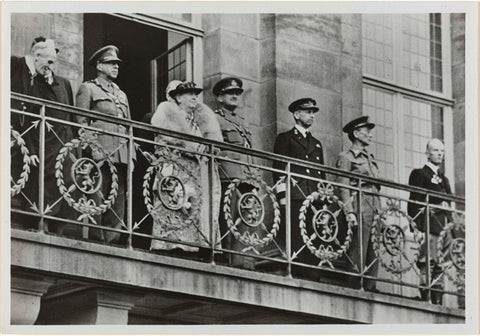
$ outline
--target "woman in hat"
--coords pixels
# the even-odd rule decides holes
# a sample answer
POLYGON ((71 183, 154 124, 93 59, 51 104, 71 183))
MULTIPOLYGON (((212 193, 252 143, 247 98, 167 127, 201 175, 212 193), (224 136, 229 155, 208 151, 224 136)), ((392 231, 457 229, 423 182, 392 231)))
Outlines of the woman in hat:
MULTIPOLYGON (((348 133, 348 138, 352 143, 351 147, 339 154, 336 165, 336 167, 347 171, 372 177, 377 177, 379 172, 378 166, 373 155, 366 150, 372 140, 372 134, 371 130, 375 127, 374 123, 369 122, 368 116, 363 116, 353 120, 343 127, 343 132, 348 133)), ((375 211, 380 205, 380 200, 378 196, 363 193, 360 201, 361 213, 361 226, 355 232, 350 249, 350 255, 353 262, 355 263, 354 268, 358 268, 357 271, 361 271, 368 267, 366 275, 373 276, 377 276, 378 266, 378 262, 375 258, 371 240, 371 227, 375 211), (360 251, 359 236, 360 229, 362 233, 361 237, 362 241, 362 251, 360 251), (359 264, 363 259, 363 265, 359 264), (360 258, 360 252, 362 255, 362 259, 360 258)), ((357 197, 353 195, 354 190, 345 188, 340 188, 340 199, 345 205, 345 209, 347 213, 347 220, 355 226, 360 224, 360 219, 357 217, 359 213, 357 197)), ((358 179, 345 177, 340 177, 336 180, 345 185, 358 186, 358 179)), ((379 192, 380 186, 366 182, 362 182, 362 189, 366 191, 379 192)), ((376 291, 375 282, 366 278, 363 286, 366 291, 376 291)), ((359 280, 352 278, 352 287, 359 287, 359 280)))
MULTIPOLYGON (((200 247, 201 252, 212 245, 211 238, 218 241, 219 229, 218 220, 221 192, 217 167, 214 163, 213 175, 210 176, 208 158, 200 154, 205 153, 206 147, 199 143, 162 135, 157 135, 156 142, 174 147, 157 146, 156 153, 162 162, 159 167, 155 185, 157 198, 152 212, 154 220, 152 235, 175 241, 152 240, 151 250, 167 250, 178 249, 189 252, 199 252, 199 247, 186 245, 184 243, 193 243, 200 247)), ((222 134, 214 112, 207 106, 199 102, 197 96, 203 90, 191 82, 172 81, 167 87, 167 101, 161 103, 152 118, 151 124, 166 129, 213 140, 222 141, 222 134)))

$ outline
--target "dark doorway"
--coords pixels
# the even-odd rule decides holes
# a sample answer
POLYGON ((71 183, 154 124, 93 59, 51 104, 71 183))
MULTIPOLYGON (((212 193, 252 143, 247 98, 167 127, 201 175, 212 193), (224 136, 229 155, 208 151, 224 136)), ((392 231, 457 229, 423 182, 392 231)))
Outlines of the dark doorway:
POLYGON ((87 13, 84 16, 84 58, 85 80, 93 79, 96 75, 94 68, 88 64, 88 60, 92 54, 102 46, 112 44, 118 47, 120 52, 119 56, 123 61, 120 68, 120 73, 116 82, 127 95, 131 111, 132 119, 140 121, 143 115, 152 111, 151 104, 151 84, 150 61, 168 49, 168 31, 121 18, 109 14, 87 13))

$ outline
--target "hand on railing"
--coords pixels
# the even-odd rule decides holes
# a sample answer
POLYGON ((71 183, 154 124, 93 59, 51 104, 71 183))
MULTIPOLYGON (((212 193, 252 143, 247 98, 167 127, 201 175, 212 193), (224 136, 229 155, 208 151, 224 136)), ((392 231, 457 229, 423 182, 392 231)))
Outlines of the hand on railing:
POLYGON ((358 226, 357 218, 356 217, 355 213, 348 213, 346 217, 347 222, 352 226, 358 226))
POLYGON ((102 161, 105 159, 105 153, 97 148, 93 148, 91 152, 92 159, 97 162, 102 161))

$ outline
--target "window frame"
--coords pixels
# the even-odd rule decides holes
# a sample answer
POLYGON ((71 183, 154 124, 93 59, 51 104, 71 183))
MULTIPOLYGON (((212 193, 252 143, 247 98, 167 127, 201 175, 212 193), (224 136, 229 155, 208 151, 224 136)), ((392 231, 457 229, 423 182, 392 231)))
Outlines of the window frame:
MULTIPOLYGON (((111 13, 110 15, 116 16, 127 20, 131 20, 141 24, 152 26, 161 29, 184 35, 187 38, 191 38, 191 56, 188 57, 192 64, 187 64, 187 69, 190 69, 191 76, 190 80, 194 81, 198 86, 203 87, 203 43, 204 31, 202 28, 202 14, 191 13, 192 17, 191 23, 165 15, 157 14, 154 16, 146 14, 132 13, 127 14, 121 13, 111 13)), ((153 86, 151 83, 151 90, 153 86)))
MULTIPOLYGON (((394 158, 396 170, 393 175, 399 179, 399 183, 408 183, 408 176, 404 176, 404 160, 402 159, 404 147, 404 125, 403 100, 407 98, 419 101, 423 103, 433 104, 439 106, 443 109, 443 117, 445 152, 445 174, 450 181, 451 186, 455 185, 453 144, 453 111, 452 107, 454 103, 452 96, 451 67, 450 13, 441 13, 442 40, 442 92, 430 90, 420 89, 410 85, 400 83, 401 74, 402 22, 402 15, 393 15, 393 58, 392 62, 393 72, 393 81, 366 73, 364 68, 362 68, 362 86, 387 92, 393 95, 393 107, 394 123, 396 131, 393 137, 395 152, 394 158)), ((364 114, 363 107, 362 103, 362 114, 364 114)))

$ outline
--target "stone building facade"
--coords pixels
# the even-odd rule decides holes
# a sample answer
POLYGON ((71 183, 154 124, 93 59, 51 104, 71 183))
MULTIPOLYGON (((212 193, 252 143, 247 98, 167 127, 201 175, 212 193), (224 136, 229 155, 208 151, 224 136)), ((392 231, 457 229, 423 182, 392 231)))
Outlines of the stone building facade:
MULTIPOLYGON (((435 136, 445 139, 446 155, 445 173, 454 184, 455 193, 462 197, 465 192, 465 14, 375 15, 347 14, 183 14, 17 13, 11 15, 11 55, 20 56, 28 52, 32 39, 40 35, 54 39, 60 51, 55 72, 69 79, 75 92, 83 81, 92 79, 93 69, 87 65, 90 55, 102 45, 117 44, 123 61, 117 83, 128 95, 133 119, 138 121, 164 99, 163 92, 170 79, 193 80, 205 89, 201 97, 207 105, 215 107, 215 98, 210 89, 222 77, 235 76, 242 79, 244 88, 241 105, 252 133, 254 148, 271 152, 276 135, 292 127, 293 120, 287 106, 295 99, 308 96, 316 99, 320 110, 311 132, 323 143, 326 166, 334 166, 337 157, 350 143, 341 130, 348 121, 367 113, 377 124, 377 137, 373 150, 381 163, 385 178, 405 184, 408 170, 422 165, 425 159, 422 152, 428 138, 435 136)), ((16 324, 134 324, 203 322, 217 323, 214 314, 202 315, 202 301, 194 315, 169 316, 156 305, 160 301, 170 308, 189 305, 189 301, 170 297, 180 282, 184 294, 199 295, 206 301, 229 301, 226 310, 239 317, 230 320, 242 324, 242 310, 234 302, 268 308, 270 312, 285 309, 285 323, 341 323, 345 322, 380 323, 386 319, 396 323, 410 323, 413 317, 432 322, 459 322, 462 314, 421 307, 408 301, 398 303, 393 299, 375 302, 368 294, 352 294, 352 298, 331 299, 331 287, 320 288, 314 299, 301 300, 291 279, 282 284, 272 277, 231 272, 168 260, 159 261, 152 255, 128 251, 116 252, 108 246, 91 247, 81 241, 71 250, 68 242, 59 238, 30 237, 29 231, 15 235, 13 262, 43 274, 29 282, 23 272, 17 272, 12 278, 12 299, 28 304, 15 306, 16 324), (133 286, 152 291, 152 299, 133 292, 98 289, 85 284, 89 282, 133 286), (51 256, 60 256, 69 261, 91 252, 102 256, 92 265, 57 262, 51 256), (54 275, 79 276, 85 281, 73 284, 60 281, 40 306, 40 298, 54 282, 54 275), (232 290, 240 281, 255 281, 242 293, 232 290), (83 314, 66 314, 64 308, 79 304, 83 314), (320 300, 333 300, 331 313, 319 304, 320 300), (160 266, 164 272, 160 280, 146 275, 158 272, 160 266), (47 313, 55 308, 57 320, 47 313), (284 308, 293 301, 297 308, 284 308), (397 314, 390 307, 401 306, 397 314), (110 261, 119 269, 109 268, 110 261)), ((269 317, 259 314, 258 323, 269 323, 269 317)))

